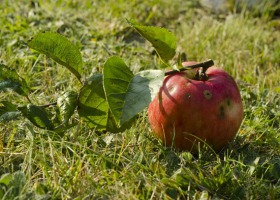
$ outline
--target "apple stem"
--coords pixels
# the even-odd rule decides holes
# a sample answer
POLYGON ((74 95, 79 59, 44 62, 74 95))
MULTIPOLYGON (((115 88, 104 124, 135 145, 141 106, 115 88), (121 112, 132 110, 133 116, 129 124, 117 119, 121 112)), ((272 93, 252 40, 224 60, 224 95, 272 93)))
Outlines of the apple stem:
POLYGON ((200 63, 197 63, 192 65, 186 66, 178 70, 173 70, 165 72, 165 76, 170 75, 175 73, 180 72, 187 70, 195 69, 196 68, 200 68, 201 66, 202 70, 199 72, 198 72, 195 78, 201 80, 207 79, 206 70, 210 67, 214 65, 213 59, 212 61, 211 59, 200 63))
POLYGON ((206 73, 207 69, 212 66, 214 65, 214 64, 213 60, 209 60, 210 61, 209 64, 203 65, 201 69, 199 71, 198 69, 194 78, 196 80, 205 81, 209 78, 208 77, 206 73), (212 61, 212 63, 210 62, 212 61))

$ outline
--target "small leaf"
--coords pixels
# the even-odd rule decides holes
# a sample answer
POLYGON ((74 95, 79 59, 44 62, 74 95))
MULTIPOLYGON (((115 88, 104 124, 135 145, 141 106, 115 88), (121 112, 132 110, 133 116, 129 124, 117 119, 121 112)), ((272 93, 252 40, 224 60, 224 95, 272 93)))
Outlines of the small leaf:
POLYGON ((135 23, 132 22, 127 20, 130 25, 142 36, 150 42, 153 46, 158 54, 164 62, 166 62, 170 60, 175 56, 176 50, 176 39, 175 35, 166 29, 164 28, 150 26, 146 26, 135 23))
POLYGON ((121 58, 116 57, 112 57, 105 63, 104 68, 104 87, 107 100, 111 111, 118 127, 122 126, 129 121, 139 113, 145 109, 156 95, 158 91, 162 84, 164 77, 164 72, 160 70, 151 70, 143 71, 139 73, 134 76, 130 70, 122 60, 121 58))
POLYGON ((88 79, 83 87, 81 88, 78 101, 78 112, 80 117, 87 123, 90 128, 94 128, 95 130, 104 131, 109 131, 115 133, 122 131, 131 126, 131 121, 125 124, 119 128, 117 126, 114 118, 109 108, 108 101, 107 103, 103 87, 103 74, 95 74, 88 79))
POLYGON ((0 104, 2 104, 2 106, 0 106, 0 115, 1 115, 7 112, 12 111, 17 111, 17 106, 8 101, 0 101, 0 104))
POLYGON ((126 94, 125 103, 123 107, 123 112, 120 120, 121 124, 125 122, 126 122, 132 118, 137 114, 142 111, 147 107, 157 94, 159 90, 159 89, 162 85, 164 77, 164 72, 161 70, 145 70, 147 71, 142 71, 134 76, 134 77, 130 84, 126 94))
POLYGON ((37 50, 37 51, 46 55, 65 67, 69 70, 79 79, 81 78, 82 66, 83 65, 82 58, 81 54, 78 48, 74 45, 67 39, 61 35, 56 33, 46 32, 44 33, 39 33, 32 39, 28 42, 28 46, 33 49, 37 50))
POLYGON ((76 92, 72 91, 67 91, 59 97, 57 101, 57 105, 59 109, 61 118, 63 122, 63 123, 68 124, 68 122, 71 116, 72 116, 77 105, 77 99, 78 95, 76 92))
POLYGON ((5 173, 7 174, 3 174, 0 179, 0 183, 2 183, 6 185, 7 187, 12 180, 13 178, 13 175, 9 173, 5 173))
POLYGON ((160 70, 145 70, 136 74, 135 77, 141 77, 145 79, 144 81, 141 81, 141 85, 146 89, 145 92, 149 93, 151 97, 150 96, 151 101, 152 101, 159 91, 159 88, 162 86, 165 75, 164 71, 160 70))
POLYGON ((23 171, 17 171, 12 174, 13 175, 12 179, 9 183, 8 186, 10 189, 10 194, 14 196, 14 197, 19 196, 22 191, 24 186, 26 183, 26 176, 23 171))
POLYGON ((25 80, 20 77, 19 76, 14 69, 12 69, 2 64, 0 64, 0 91, 5 91, 8 89, 10 89, 16 92, 20 95, 27 96, 29 91, 29 89, 25 81, 25 80))
POLYGON ((108 113, 109 107, 105 97, 105 95, 103 87, 103 78, 102 74, 97 74, 92 76, 87 80, 85 84, 81 89, 79 94, 78 103, 78 112, 80 117, 86 122, 87 122, 90 128, 96 128, 96 130, 106 130, 107 123, 108 117, 108 113))
POLYGON ((134 76, 133 74, 121 58, 117 57, 112 57, 108 59, 104 65, 103 73, 104 75, 104 88, 107 101, 110 109, 116 122, 118 127, 119 127, 124 123, 121 119, 123 114, 123 108, 125 104, 126 97, 129 86, 134 76))
POLYGON ((41 107, 30 104, 29 104, 26 106, 18 107, 18 110, 21 111, 22 114, 36 126, 40 128, 51 130, 55 127, 53 125, 52 123, 48 117, 48 115, 46 111, 41 107))
POLYGON ((11 112, 7 112, 1 115, 0 118, 0 122, 7 122, 17 119, 21 114, 21 112, 17 111, 9 111, 11 112))
POLYGON ((9 122, 9 121, 17 119, 21 114, 17 109, 17 106, 8 101, 1 101, 0 104, 4 105, 2 106, 0 106, 0 122, 9 122))

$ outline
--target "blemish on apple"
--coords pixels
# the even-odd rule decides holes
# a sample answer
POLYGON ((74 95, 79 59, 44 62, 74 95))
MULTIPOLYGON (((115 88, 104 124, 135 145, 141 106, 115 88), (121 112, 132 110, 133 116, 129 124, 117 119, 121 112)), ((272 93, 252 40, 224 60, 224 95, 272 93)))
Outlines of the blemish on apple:
POLYGON ((190 99, 191 98, 191 94, 190 93, 186 93, 185 97, 187 98, 185 99, 190 99))
POLYGON ((208 100, 212 98, 212 93, 208 90, 204 90, 203 93, 205 98, 208 100))
POLYGON ((224 119, 225 117, 225 109, 223 105, 221 105, 219 109, 219 117, 220 119, 224 119))
POLYGON ((230 99, 227 99, 227 104, 230 108, 231 105, 231 103, 230 99))
POLYGON ((168 89, 169 93, 171 94, 175 91, 175 87, 173 86, 169 86, 168 89))

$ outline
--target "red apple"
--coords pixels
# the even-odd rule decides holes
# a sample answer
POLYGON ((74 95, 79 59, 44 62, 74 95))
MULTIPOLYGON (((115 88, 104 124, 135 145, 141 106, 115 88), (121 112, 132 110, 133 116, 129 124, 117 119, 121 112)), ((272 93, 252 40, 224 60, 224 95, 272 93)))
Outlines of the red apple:
MULTIPOLYGON (((166 146, 173 146, 179 150, 187 150, 193 152, 197 152, 198 148, 198 144, 202 145, 206 143, 211 146, 214 150, 219 151, 234 139, 243 119, 243 108, 240 93, 235 81, 227 72, 222 69, 215 67, 211 67, 206 70, 206 75, 202 80, 195 78, 188 72, 179 72, 166 76, 158 94, 148 107, 148 116, 151 127, 155 135, 162 140, 166 146)), ((184 62, 183 66, 195 64, 195 62, 184 62)))

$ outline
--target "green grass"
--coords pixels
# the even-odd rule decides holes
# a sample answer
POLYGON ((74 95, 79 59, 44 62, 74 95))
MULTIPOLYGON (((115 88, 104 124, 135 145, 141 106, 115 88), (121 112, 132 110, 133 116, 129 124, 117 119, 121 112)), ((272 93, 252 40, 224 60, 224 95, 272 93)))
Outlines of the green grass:
MULTIPOLYGON (((25 43, 39 31, 57 31, 63 35, 80 48, 85 62, 83 81, 91 74, 102 70, 103 63, 112 55, 121 56, 134 72, 144 69, 158 68, 158 60, 150 44, 146 42, 127 25, 125 18, 132 19, 146 25, 162 26, 173 32, 178 38, 178 50, 186 53, 189 60, 203 61, 210 58, 214 60, 215 64, 227 70, 237 80, 243 100, 245 115, 242 125, 234 141, 221 152, 215 153, 208 149, 202 149, 198 155, 194 156, 187 152, 178 152, 170 148, 165 148, 151 133, 145 111, 141 114, 133 127, 121 133, 115 134, 108 133, 102 134, 89 129, 82 122, 61 135, 48 131, 38 129, 22 118, 1 125, 0 129, 3 147, 0 153, 0 175, 10 173, 12 178, 9 187, 1 190, 7 191, 3 199, 280 199, 280 79, 280 45, 279 18, 274 18, 266 13, 257 15, 247 10, 237 13, 217 15, 201 8, 196 1, 172 1, 164 0, 142 1, 135 0, 129 1, 79 1, 14 1, 2 0, 0 18, 0 62, 17 70, 32 88, 30 98, 33 103, 40 105, 54 102, 64 90, 78 90, 82 86, 64 67, 28 48, 25 43)), ((27 105, 27 100, 11 92, 0 92, 0 101, 8 100, 18 105, 27 105)), ((72 120, 78 119, 77 113, 72 120)))

